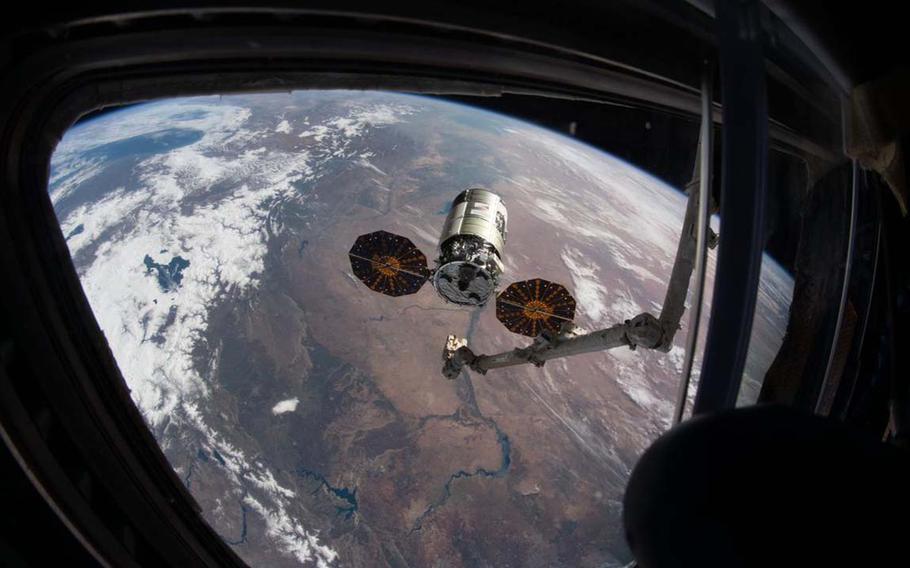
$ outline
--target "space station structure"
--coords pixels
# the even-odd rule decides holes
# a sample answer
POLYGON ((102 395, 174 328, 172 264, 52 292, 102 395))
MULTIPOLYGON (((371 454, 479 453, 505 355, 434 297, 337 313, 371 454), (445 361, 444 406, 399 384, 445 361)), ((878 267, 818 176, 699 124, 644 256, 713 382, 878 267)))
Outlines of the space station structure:
POLYGON ((417 293, 428 280, 446 302, 479 309, 496 296, 496 318, 511 332, 533 338, 531 345, 494 355, 475 355, 464 340, 450 335, 443 352, 443 375, 453 380, 466 367, 483 374, 492 369, 530 363, 540 365, 551 359, 624 346, 668 351, 682 316, 696 248, 694 232, 695 206, 699 193, 697 188, 691 192, 676 262, 660 317, 645 313, 606 329, 582 334, 573 324, 577 303, 564 285, 539 278, 518 281, 497 292, 504 269, 503 258, 507 233, 508 214, 502 198, 490 190, 474 187, 460 192, 452 202, 442 229, 434 268, 428 268, 427 257, 408 238, 381 230, 359 236, 348 253, 354 275, 372 290, 395 297, 417 293))
POLYGON ((465 306, 484 306, 496 291, 503 272, 503 255, 507 232, 508 213, 502 198, 490 190, 475 187, 466 189, 457 195, 451 204, 441 232, 438 247, 438 255, 433 269, 428 268, 426 256, 407 238, 384 231, 376 231, 358 237, 349 253, 353 272, 362 282, 375 291, 392 296, 400 296, 416 293, 428 279, 440 296, 447 302, 465 306))
POLYGON ((446 302, 462 306, 480 308, 496 295, 496 317, 509 331, 536 339, 541 334, 556 334, 573 322, 577 302, 563 285, 539 277, 512 283, 499 293, 498 288, 504 271, 503 256, 507 235, 508 213, 501 197, 488 189, 473 187, 460 192, 453 200, 442 228, 434 267, 430 269, 427 264, 427 257, 406 237, 381 230, 359 236, 348 253, 354 275, 372 290, 395 297, 417 293, 428 280, 446 302))
POLYGON ((499 283, 503 270, 502 258, 507 234, 507 211, 503 201, 497 194, 483 188, 471 188, 463 191, 455 198, 444 224, 439 243, 439 256, 433 278, 433 285, 443 299, 456 304, 472 306, 483 306, 493 294, 499 283))
MULTIPOLYGON (((681 383, 679 400, 684 401, 692 364, 704 283, 707 249, 716 247, 717 239, 709 225, 710 212, 717 210, 710 192, 712 135, 710 87, 702 87, 702 120, 692 179, 685 187, 688 198, 675 259, 660 312, 657 316, 645 312, 606 328, 589 332, 574 326, 576 302, 565 286, 538 277, 515 282, 496 294, 504 270, 503 258, 507 232, 507 210, 501 197, 488 189, 473 187, 460 192, 452 202, 442 229, 434 268, 430 269, 425 256, 408 238, 381 230, 359 236, 348 253, 354 275, 373 290, 391 296, 415 294, 428 279, 444 301, 462 306, 480 308, 496 295, 496 318, 511 332, 533 338, 529 345, 495 354, 476 354, 467 344, 467 340, 450 334, 442 351, 442 374, 449 379, 457 379, 466 368, 482 374, 494 369, 528 364, 540 366, 553 359, 625 347, 668 352, 681 325, 693 272, 697 273, 692 324, 687 340, 684 379, 681 383)), ((679 421, 684 405, 677 403, 675 418, 679 421)))
POLYGON ((442 353, 442 375, 449 379, 457 379, 466 368, 485 375, 490 370, 526 364, 542 366, 549 360, 624 347, 632 349, 643 348, 663 352, 670 350, 686 309, 686 302, 693 270, 697 275, 698 284, 693 302, 696 306, 691 317, 692 324, 687 339, 684 379, 680 384, 674 419, 678 422, 682 416, 692 364, 705 274, 707 249, 716 247, 718 239, 709 226, 709 213, 717 207, 712 202, 710 189, 711 169, 711 133, 709 88, 703 88, 703 116, 693 176, 685 188, 688 198, 675 258, 660 313, 656 316, 646 312, 603 329, 592 331, 582 330, 574 325, 575 301, 563 286, 538 279, 511 284, 497 299, 497 318, 511 331, 535 338, 529 345, 494 354, 476 354, 468 345, 466 339, 449 334, 442 353))

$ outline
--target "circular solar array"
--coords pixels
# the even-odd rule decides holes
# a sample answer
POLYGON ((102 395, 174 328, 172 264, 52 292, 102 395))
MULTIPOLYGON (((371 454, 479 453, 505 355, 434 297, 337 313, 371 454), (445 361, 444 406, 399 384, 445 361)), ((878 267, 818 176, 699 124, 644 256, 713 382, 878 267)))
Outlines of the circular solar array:
POLYGON ((496 308, 496 316, 510 331, 530 337, 535 337, 545 330, 555 333, 559 331, 564 322, 570 322, 574 319, 576 302, 564 286, 540 278, 513 283, 497 297, 496 308))
POLYGON ((349 257, 353 273, 372 290, 391 296, 401 296, 416 293, 430 276, 425 255, 407 238, 384 231, 378 231, 359 236, 349 252, 349 257))

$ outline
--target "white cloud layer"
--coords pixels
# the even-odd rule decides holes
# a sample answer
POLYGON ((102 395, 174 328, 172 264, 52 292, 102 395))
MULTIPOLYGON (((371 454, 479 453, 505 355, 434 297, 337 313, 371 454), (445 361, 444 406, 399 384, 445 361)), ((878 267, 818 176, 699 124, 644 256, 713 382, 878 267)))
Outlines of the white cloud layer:
MULTIPOLYGON (((200 410, 214 387, 212 368, 201 374, 193 352, 205 339, 211 308, 224 301, 246 298, 259 283, 267 250, 268 231, 280 230, 269 216, 269 204, 293 197, 293 183, 315 179, 321 161, 348 155, 350 139, 364 135, 368 128, 394 123, 410 109, 377 105, 350 108, 349 114, 312 127, 326 143, 312 151, 281 151, 249 146, 264 134, 244 127, 251 115, 250 109, 211 97, 156 103, 109 115, 72 129, 62 140, 52 160, 51 198, 55 203, 82 190, 80 185, 104 166, 84 157, 102 145, 178 126, 203 133, 198 142, 142 159, 134 169, 135 187, 121 188, 77 206, 59 221, 65 235, 83 229, 68 240, 87 297, 138 407, 156 435, 166 426, 196 429, 224 458, 227 470, 248 507, 264 519, 269 537, 300 562, 329 566, 337 554, 319 542, 316 534, 303 528, 289 511, 295 494, 278 483, 269 468, 251 461, 216 432, 200 410), (143 262, 147 255, 164 266, 177 256, 188 261, 179 286, 165 290, 143 262)), ((293 412, 299 401, 293 398, 275 404, 274 413, 293 412)), ((275 128, 279 132, 291 132, 286 119, 275 128)))
POLYGON ((299 403, 299 399, 297 397, 283 400, 275 404, 272 408, 272 412, 274 415, 278 415, 295 411, 299 403))

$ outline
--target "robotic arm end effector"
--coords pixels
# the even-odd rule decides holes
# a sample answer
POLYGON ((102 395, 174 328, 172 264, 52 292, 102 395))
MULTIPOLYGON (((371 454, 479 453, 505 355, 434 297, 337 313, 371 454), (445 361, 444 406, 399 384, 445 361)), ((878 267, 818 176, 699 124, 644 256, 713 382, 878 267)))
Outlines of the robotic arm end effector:
POLYGON ((442 370, 444 377, 450 380, 455 380, 459 375, 466 364, 469 366, 476 358, 475 354, 467 346, 467 340, 459 338, 451 333, 448 335, 442 356, 444 365, 442 370))

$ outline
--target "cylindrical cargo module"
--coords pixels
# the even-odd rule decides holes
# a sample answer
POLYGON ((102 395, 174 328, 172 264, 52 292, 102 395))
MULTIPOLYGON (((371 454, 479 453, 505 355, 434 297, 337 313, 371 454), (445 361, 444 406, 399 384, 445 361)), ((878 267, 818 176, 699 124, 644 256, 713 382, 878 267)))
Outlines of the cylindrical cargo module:
POLYGON ((494 292, 503 269, 502 256, 507 229, 507 213, 503 200, 496 194, 483 188, 470 188, 460 193, 454 200, 440 237, 438 265, 433 278, 433 284, 437 291, 445 300, 462 305, 484 305, 494 292))

